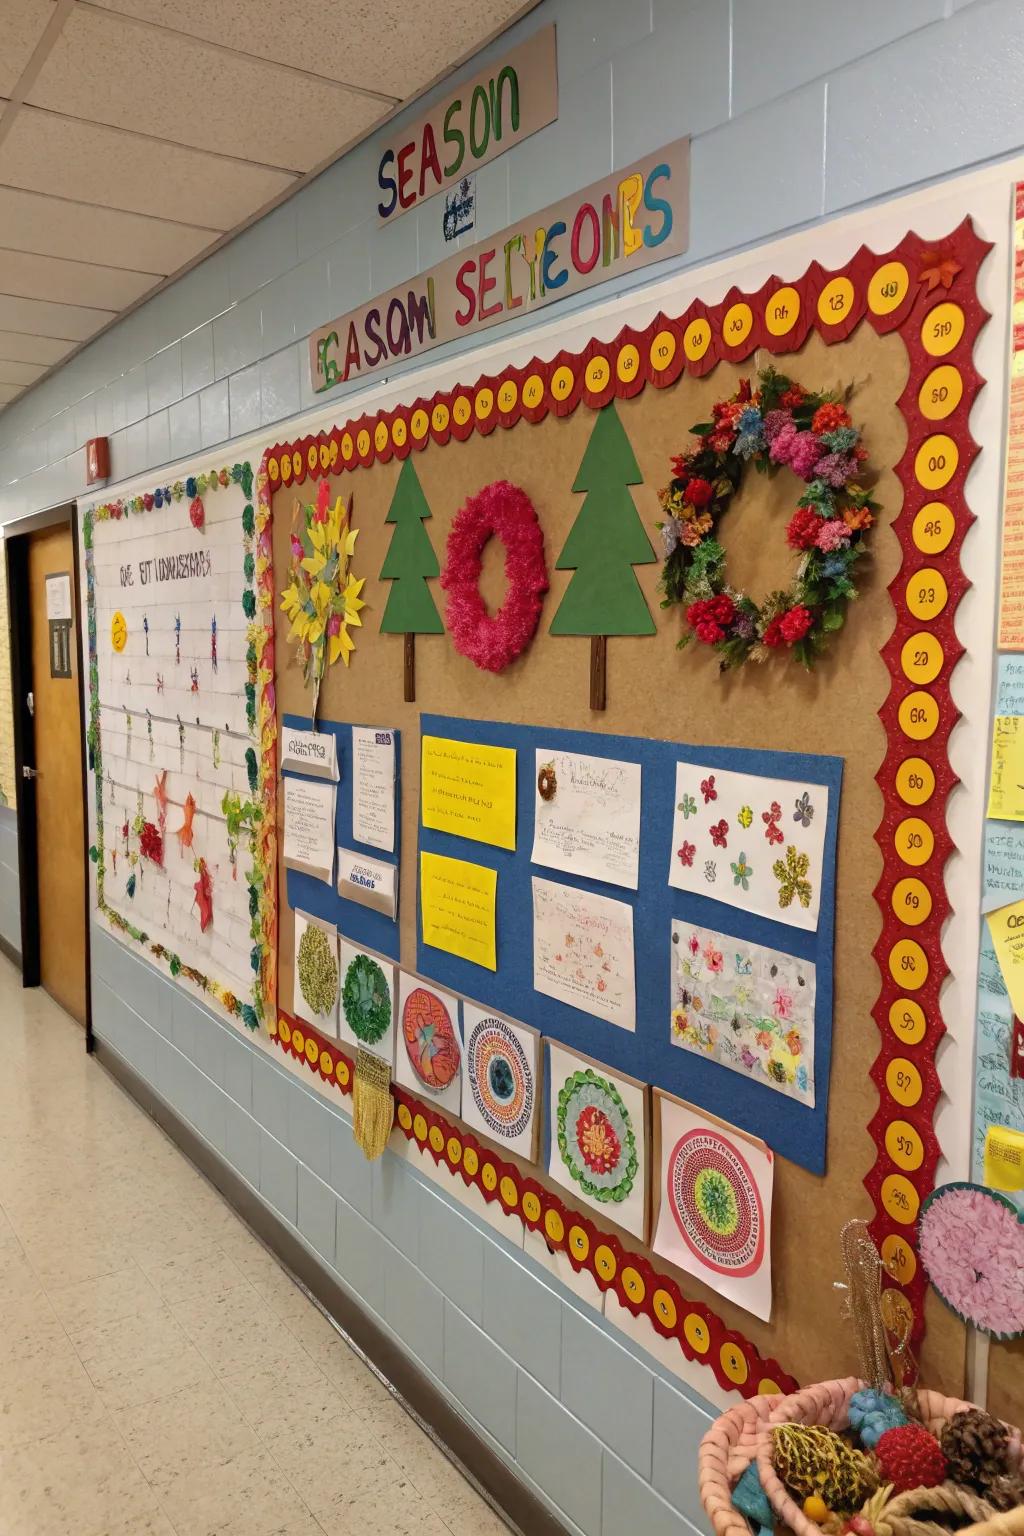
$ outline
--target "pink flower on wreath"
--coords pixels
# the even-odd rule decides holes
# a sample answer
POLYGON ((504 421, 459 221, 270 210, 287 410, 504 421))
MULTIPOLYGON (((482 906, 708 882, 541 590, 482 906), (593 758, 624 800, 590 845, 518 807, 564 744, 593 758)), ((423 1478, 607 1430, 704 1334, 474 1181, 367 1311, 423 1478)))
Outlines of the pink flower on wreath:
POLYGON ((808 482, 815 477, 817 468, 823 452, 821 440, 812 432, 803 432, 796 435, 790 451, 789 463, 792 470, 800 478, 808 482))
POLYGON ((833 488, 842 488, 854 477, 858 468, 858 461, 850 455, 837 453, 823 455, 818 462, 815 469, 815 477, 833 488))
POLYGON ((791 413, 785 410, 775 409, 765 415, 762 428, 765 440, 769 445, 773 444, 780 433, 787 425, 793 428, 793 419, 791 413))
MULTIPOLYGON (((692 867, 696 849, 695 844, 685 841, 677 851, 677 855, 684 867, 692 867)), ((695 944, 696 940, 691 940, 691 946, 695 944)), ((692 951, 696 954, 696 948, 692 951)))
POLYGON ((796 439, 799 434, 790 416, 778 429, 771 444, 770 455, 772 462, 779 464, 789 464, 796 439))
POLYGON ((845 521, 841 518, 819 523, 815 543, 817 548, 823 552, 831 552, 848 545, 851 537, 851 530, 845 521))

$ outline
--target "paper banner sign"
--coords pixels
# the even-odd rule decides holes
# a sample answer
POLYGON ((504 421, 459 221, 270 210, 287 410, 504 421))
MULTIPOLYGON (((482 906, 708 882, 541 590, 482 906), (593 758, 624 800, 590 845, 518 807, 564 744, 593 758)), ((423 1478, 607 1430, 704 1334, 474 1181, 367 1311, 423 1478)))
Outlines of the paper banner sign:
POLYGON ((334 873, 336 785, 289 776, 284 781, 284 829, 283 858, 287 867, 330 883, 334 873))
POLYGON ((579 876, 636 890, 638 885, 642 770, 640 764, 540 748, 536 750, 536 781, 532 862, 579 876))
POLYGON ((489 1139, 528 1160, 534 1160, 539 1111, 539 1033, 525 1026, 506 1019, 463 1001, 463 1062, 462 1119, 489 1139))
POLYGON ((352 726, 353 768, 353 837, 357 841, 393 854, 395 845, 395 732, 388 730, 352 726))
POLYGON ((403 971, 400 975, 395 1057, 395 1079, 400 1085, 416 1093, 423 1093, 440 1106, 457 1115, 461 1112, 461 1048, 458 1019, 459 1005, 457 998, 425 981, 403 971))
POLYGON ((659 1211, 653 1244, 654 1251, 765 1321, 770 1319, 772 1296, 771 1257, 771 1217, 774 1163, 773 1153, 763 1143, 655 1089, 655 1110, 659 1156, 659 1211))
POLYGON ((424 851, 421 855, 421 918, 423 943, 496 971, 496 900, 497 872, 489 867, 424 851))
POLYGON ((397 892, 398 870, 396 866, 382 861, 370 859, 339 846, 337 850, 338 862, 337 892, 340 896, 358 903, 393 919, 397 917, 397 892))
POLYGON ((338 1036, 353 1049, 362 1047, 392 1063, 395 1043, 396 969, 393 963, 368 951, 340 936, 339 949, 340 1003, 338 1036))
POLYGON ((554 1181, 642 1241, 647 1237, 647 1099, 644 1085, 547 1040, 550 1081, 548 1174, 554 1181))
POLYGON ((339 972, 337 931, 334 926, 297 909, 294 914, 294 975, 293 1008, 298 1017, 336 1036, 339 972))
POLYGON ((533 877, 533 983, 535 990, 585 1012, 632 1031, 636 1024, 633 910, 630 904, 533 877))
POLYGON ((337 782, 339 777, 335 736, 330 732, 307 731, 283 726, 281 732, 281 768, 312 777, 337 782))
POLYGON ((824 845, 828 816, 828 787, 679 763, 676 772, 676 800, 668 880, 671 885, 813 933, 818 926, 824 845))

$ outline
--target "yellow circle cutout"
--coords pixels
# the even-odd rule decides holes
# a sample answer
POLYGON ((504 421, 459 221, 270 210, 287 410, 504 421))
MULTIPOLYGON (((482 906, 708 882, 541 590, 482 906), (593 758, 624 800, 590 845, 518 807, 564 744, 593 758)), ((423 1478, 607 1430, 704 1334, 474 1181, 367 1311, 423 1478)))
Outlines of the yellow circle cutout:
POLYGON ((319 1046, 315 1039, 311 1037, 307 1037, 305 1047, 305 1054, 307 1059, 311 1064, 315 1065, 319 1058, 319 1046))
POLYGON ((338 443, 337 439, 332 437, 328 446, 328 455, 329 465, 332 469, 336 466, 338 457, 338 443))
POLYGON ((735 347, 742 344, 748 337, 752 328, 753 318, 751 307, 746 303, 741 301, 732 305, 726 313, 723 322, 723 338, 727 345, 735 347))
POLYGON ((637 376, 640 358, 638 348, 630 342, 621 348, 616 361, 616 371, 620 381, 627 382, 637 376))
POLYGON ((904 1285, 910 1283, 916 1273, 917 1261, 912 1248, 903 1238, 895 1234, 889 1234, 882 1242, 880 1252, 883 1263, 890 1275, 904 1285))
POLYGON ((369 453, 371 442, 369 431, 365 428, 359 430, 356 439, 356 446, 358 454, 361 458, 365 458, 369 453))
POLYGON ((467 1147, 464 1152, 463 1165, 466 1173, 471 1177, 475 1177, 479 1169, 479 1156, 476 1150, 472 1147, 467 1147))
POLYGON ((653 1293, 652 1304, 655 1312, 662 1325, 670 1330, 675 1328, 677 1320, 677 1308, 672 1296, 666 1290, 659 1288, 653 1293))
POLYGON ((801 303, 799 294, 793 287, 785 286, 776 291, 769 299, 766 306, 765 323, 770 334, 777 336, 785 335, 794 327, 799 317, 801 303))
POLYGON ((413 412, 410 423, 410 430, 414 439, 421 442, 426 436, 429 429, 430 419, 426 411, 421 407, 413 412))
POLYGON ((904 818, 898 826, 894 835, 894 846, 902 861, 913 867, 919 867, 928 862, 934 851, 934 833, 929 824, 922 819, 914 817, 904 818))
POLYGON ((711 339, 711 327, 707 319, 702 317, 691 322, 687 327, 684 334, 684 353, 687 359, 692 362, 700 360, 707 352, 711 339))
POLYGON ((929 694, 919 690, 907 695, 900 705, 898 711, 898 721, 905 735, 914 740, 926 740, 934 734, 939 722, 939 706, 935 699, 929 694))
POLYGON ((572 391, 576 377, 573 372, 568 366, 563 364, 556 369, 551 379, 551 393, 557 399, 565 399, 572 391))
POLYGON ((431 416, 431 423, 434 431, 439 433, 445 431, 449 425, 450 417, 449 409, 446 403, 439 401, 434 405, 431 416))
POLYGON ((341 442, 341 451, 343 459, 347 462, 353 457, 354 449, 354 443, 351 433, 346 431, 343 435, 341 442))
POLYGON ((431 1147, 436 1153, 440 1154, 444 1147, 444 1136, 439 1127, 435 1125, 430 1127, 428 1139, 431 1147))
POLYGON ((758 1395, 764 1396, 783 1395, 783 1390, 781 1386, 771 1378, 761 1378, 758 1384, 758 1395))
POLYGON ((920 1073, 916 1066, 908 1058, 896 1057, 887 1064, 885 1080, 887 1088, 892 1098, 903 1107, 912 1107, 919 1102, 923 1089, 920 1073))
POLYGON ((513 1208, 518 1204, 518 1190, 514 1181, 510 1176, 506 1175, 500 1180, 499 1191, 502 1202, 507 1206, 513 1208))
POLYGON ((311 444, 307 451, 307 459, 309 471, 314 474, 318 466, 319 458, 318 449, 316 444, 311 444))
POLYGON ((632 1266, 627 1266, 622 1269, 621 1282, 623 1290, 630 1301, 636 1304, 642 1303, 646 1293, 646 1286, 640 1273, 632 1266))
POLYGON ((571 1253, 580 1261, 584 1261, 588 1256, 590 1245, 589 1237, 585 1229, 578 1225, 574 1225, 569 1229, 568 1242, 571 1253))
POLYGON ((905 1120, 893 1120, 887 1127, 885 1133, 885 1144, 887 1153, 894 1164, 904 1171, 916 1171, 923 1163, 924 1151, 922 1139, 915 1127, 905 1120))
POLYGON ((523 1195, 522 1207, 524 1215, 530 1222, 536 1222, 539 1218, 541 1210, 540 1199, 534 1191, 528 1191, 523 1195))
POLYGON ((897 918, 908 927, 918 926, 927 920, 931 913, 933 903, 931 893, 923 882, 915 877, 908 877, 898 881, 893 890, 891 901, 892 909, 897 918))
POLYGON ((741 1385, 746 1382, 749 1372, 747 1362, 745 1357, 736 1345, 726 1341, 720 1348, 720 1360, 724 1372, 730 1381, 737 1385, 741 1385))
POLYGON ((601 1244, 595 1249, 594 1258, 594 1265, 598 1275, 607 1282, 613 1279, 617 1268, 617 1262, 613 1251, 607 1244, 601 1244))
POLYGON ((545 1233, 550 1241, 555 1244, 560 1244, 564 1237, 564 1224, 558 1211, 550 1207, 545 1213, 544 1220, 545 1233))
POLYGON ((913 1309, 907 1297, 899 1290, 889 1287, 884 1290, 881 1297, 880 1308, 884 1325, 898 1340, 909 1337, 913 1319, 913 1309))
POLYGON ((329 1051, 325 1050, 321 1050, 319 1056, 319 1063, 322 1072, 328 1076, 333 1076, 334 1062, 333 1057, 329 1051))
POLYGON ((414 1116, 413 1123, 413 1132, 416 1139, 421 1142, 426 1139, 427 1131, 427 1123, 422 1113, 418 1113, 414 1116))
POLYGON ((480 1180, 484 1188, 487 1192, 491 1192, 496 1188, 498 1181, 498 1175, 495 1167, 492 1163, 488 1162, 481 1168, 480 1180))
POLYGON ((651 346, 650 358, 653 369, 658 372, 665 371, 670 365, 674 357, 677 347, 675 335, 671 331, 663 330, 656 335, 651 346))
POLYGON ((883 264, 874 274, 869 282, 868 293, 868 304, 873 314, 886 315, 900 307, 909 289, 909 274, 904 264, 898 261, 891 261, 883 264))
POLYGON ((684 1318, 683 1329, 684 1336, 693 1350, 700 1354, 706 1354, 710 1346, 710 1332, 704 1319, 697 1314, 691 1313, 684 1318))
POLYGON ((270 456, 267 463, 267 469, 268 477, 271 482, 276 482, 280 477, 280 466, 276 456, 270 456))
POLYGON ((486 420, 493 411, 494 403, 493 391, 487 386, 478 391, 475 400, 475 412, 478 420, 486 420))
POLYGON ((902 997, 895 1000, 890 1006, 888 1018, 890 1026, 896 1036, 907 1044, 915 1044, 924 1038, 926 1031, 926 1020, 924 1012, 919 1003, 912 999, 902 997))
POLYGON ((279 1037, 286 1046, 290 1043, 291 1035, 291 1029, 286 1019, 279 1019, 279 1037))
POLYGON ((398 447, 403 447, 407 441, 408 433, 408 426, 404 417, 398 415, 392 424, 391 435, 393 443, 398 447))
POLYGON ((462 1157, 462 1145, 454 1135, 448 1138, 446 1149, 449 1161, 454 1164, 460 1164, 462 1157))
POLYGON ((922 443, 915 457, 915 475, 919 484, 927 490, 937 490, 947 485, 956 473, 959 460, 959 450, 954 440, 945 433, 937 433, 930 436, 922 443))
POLYGON ((907 581, 906 592, 906 602, 908 610, 915 618, 926 621, 936 618, 944 609, 948 600, 948 586, 941 572, 934 568, 926 567, 912 574, 907 581))
POLYGON ((904 674, 910 681, 922 684, 932 683, 940 673, 945 659, 942 646, 937 637, 925 630, 912 636, 905 642, 901 652, 901 664, 904 674))
POLYGON ((293 478, 299 479, 304 475, 304 462, 300 450, 296 449, 292 455, 292 470, 293 478))
POLYGON ((343 1060, 339 1060, 335 1069, 335 1077, 339 1084, 343 1087, 347 1086, 350 1078, 350 1070, 348 1064, 343 1060))
POLYGON ((945 356, 954 349, 962 337, 965 326, 965 317, 961 308, 953 303, 945 302, 938 305, 927 314, 922 322, 921 337, 925 351, 932 356, 945 356))
POLYGON ((928 503, 919 510, 914 519, 912 534, 916 547, 926 554, 937 554, 946 549, 951 541, 955 530, 955 518, 949 507, 940 501, 928 503))
POLYGON ((540 405, 543 399, 544 387, 542 378, 537 373, 528 377, 523 386, 522 397, 524 405, 533 409, 540 405))
POLYGON ((324 441, 320 446, 319 455, 321 468, 326 471, 330 465, 330 444, 324 441))
POLYGON ((901 1174, 890 1174, 883 1182, 881 1188, 881 1200, 884 1208, 893 1219, 903 1225, 912 1225, 916 1220, 920 1202, 916 1189, 909 1179, 901 1174))
POLYGON ((407 1105, 403 1103, 398 1106, 397 1115, 399 1126, 406 1131, 410 1130, 412 1126, 412 1115, 407 1105))
POLYGON ((608 359, 603 356, 596 356, 591 359, 586 368, 585 375, 586 386, 592 393, 599 393, 605 389, 611 378, 611 368, 608 359))
POLYGON ((119 653, 123 651, 127 640, 127 624, 122 611, 115 611, 111 621, 111 643, 114 651, 119 653))
POLYGON ((378 453, 382 452, 387 447, 389 439, 389 430, 387 422, 383 420, 379 420, 376 425, 374 431, 374 445, 378 453))
POLYGON ((901 764, 896 773, 895 784, 897 792, 904 803, 914 806, 924 805, 931 797, 935 788, 935 776, 933 768, 925 759, 918 757, 909 757, 901 764))
POLYGON ((854 288, 850 279, 843 275, 830 280, 820 293, 817 306, 819 319, 826 325, 835 325, 846 319, 850 312, 854 298, 854 288))
POLYGON ((960 402, 963 392, 963 380, 960 370, 952 364, 944 364, 936 368, 926 377, 919 391, 918 404, 922 415, 928 420, 943 420, 955 411, 960 402))
POLYGON ((461 395, 455 399, 452 409, 452 417, 457 425, 462 426, 469 422, 472 412, 471 404, 467 396, 461 395))
POLYGON ((891 976, 897 984, 911 991, 917 991, 927 979, 929 968, 927 958, 922 948, 916 941, 909 939, 900 939, 891 948, 888 961, 891 976))
POLYGON ((518 401, 518 386, 514 380, 508 379, 503 382, 499 389, 497 398, 499 410, 505 414, 512 413, 518 401))

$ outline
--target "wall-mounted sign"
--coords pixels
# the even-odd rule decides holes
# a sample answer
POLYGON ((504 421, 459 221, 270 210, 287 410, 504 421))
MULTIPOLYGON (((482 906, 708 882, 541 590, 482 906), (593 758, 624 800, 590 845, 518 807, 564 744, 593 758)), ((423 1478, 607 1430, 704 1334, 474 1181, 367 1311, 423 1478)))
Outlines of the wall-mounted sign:
POLYGON ((557 77, 555 27, 550 24, 479 75, 445 95, 429 113, 384 145, 377 171, 379 223, 388 223, 532 135, 557 117, 557 77))
POLYGON ((687 250, 689 207, 689 139, 681 139, 557 204, 459 252, 438 265, 313 333, 309 341, 312 388, 317 392, 379 372, 398 360, 501 322, 515 312, 525 313, 687 250))

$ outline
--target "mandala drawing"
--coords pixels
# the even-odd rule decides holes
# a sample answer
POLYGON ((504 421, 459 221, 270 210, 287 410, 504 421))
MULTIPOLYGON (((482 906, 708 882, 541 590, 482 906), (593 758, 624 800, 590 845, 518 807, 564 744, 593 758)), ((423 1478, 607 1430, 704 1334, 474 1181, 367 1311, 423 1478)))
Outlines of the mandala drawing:
POLYGON ((724 1136, 709 1128, 686 1132, 676 1143, 667 1162, 667 1197, 671 1213, 685 1244, 704 1265, 720 1274, 741 1277, 754 1273, 762 1264, 765 1247, 765 1218, 760 1194, 751 1168, 736 1147, 724 1136))
POLYGON ((630 1116, 622 1099, 612 1082, 589 1069, 573 1073, 565 1082, 559 1093, 557 1116, 557 1140, 563 1163, 579 1187, 597 1201, 620 1203, 630 1195, 638 1170, 636 1140, 630 1116))
POLYGON ((403 1010, 402 1025, 407 1054, 414 1073, 427 1089, 435 1093, 443 1092, 453 1081, 460 1069, 460 1051, 454 1024, 447 1008, 437 995, 425 987, 418 987, 408 994, 403 1010))
POLYGON ((501 1019, 490 1016, 481 1019, 473 1028, 466 1043, 468 1077, 475 1105, 484 1122, 498 1138, 514 1140, 529 1128, 535 1102, 535 1088, 533 1068, 515 1032, 501 1019))

